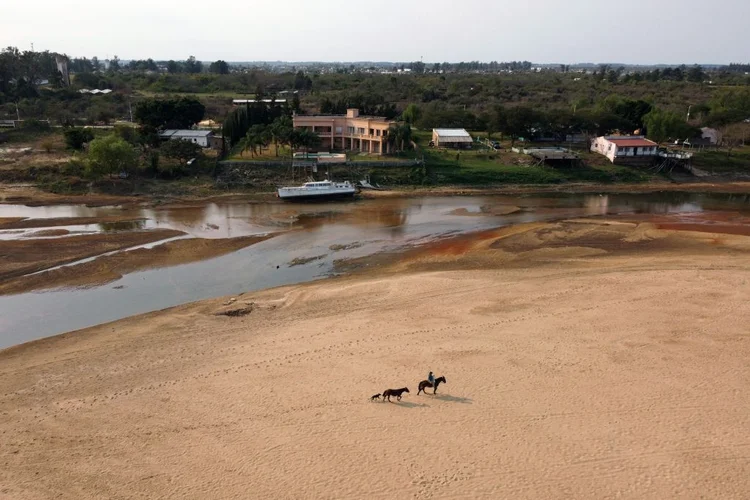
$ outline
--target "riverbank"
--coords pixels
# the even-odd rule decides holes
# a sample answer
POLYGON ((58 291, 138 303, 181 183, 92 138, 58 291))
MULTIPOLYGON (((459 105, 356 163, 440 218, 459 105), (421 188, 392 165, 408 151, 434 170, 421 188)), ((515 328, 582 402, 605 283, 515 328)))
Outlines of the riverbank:
POLYGON ((301 498, 305 497, 526 498, 569 496, 580 498, 626 497, 641 498, 742 498, 748 489, 748 392, 750 346, 745 326, 750 318, 750 238, 726 234, 667 231, 638 221, 578 221, 518 225, 416 249, 380 272, 205 301, 140 316, 0 351, 0 450, 2 494, 15 499, 46 498, 52 493, 79 498, 134 496, 233 497, 301 498), (430 369, 448 379, 435 395, 417 395, 416 385, 430 369), (399 403, 369 402, 370 395, 406 385, 410 390, 399 403))
MULTIPOLYGON (((679 192, 698 193, 696 192, 750 194, 750 181, 700 182, 679 183, 664 181, 653 181, 644 183, 628 184, 569 183, 550 185, 504 185, 484 187, 468 186, 448 186, 402 187, 380 190, 362 190, 359 195, 361 199, 414 197, 427 196, 470 196, 575 193, 632 193, 679 192)), ((212 190, 208 195, 201 189, 201 194, 185 195, 173 195, 161 194, 130 196, 119 196, 102 194, 61 195, 43 191, 31 185, 0 184, 0 204, 22 204, 32 206, 44 206, 64 204, 79 204, 93 207, 104 206, 159 206, 182 205, 240 200, 252 203, 284 203, 278 199, 273 191, 234 191, 212 190)))

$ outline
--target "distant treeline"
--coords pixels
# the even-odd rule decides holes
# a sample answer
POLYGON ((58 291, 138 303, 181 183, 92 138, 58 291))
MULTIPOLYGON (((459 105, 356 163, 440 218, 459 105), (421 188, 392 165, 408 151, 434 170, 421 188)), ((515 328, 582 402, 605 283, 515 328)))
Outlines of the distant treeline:
POLYGON ((750 73, 750 64, 745 64, 733 63, 721 69, 734 73, 750 73))

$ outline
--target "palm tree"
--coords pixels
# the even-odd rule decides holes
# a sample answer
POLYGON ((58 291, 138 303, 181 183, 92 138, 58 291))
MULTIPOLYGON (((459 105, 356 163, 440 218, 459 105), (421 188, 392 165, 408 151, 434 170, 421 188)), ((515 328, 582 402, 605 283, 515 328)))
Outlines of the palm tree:
POLYGON ((284 145, 289 143, 291 133, 293 130, 292 120, 287 116, 281 116, 274 121, 269 128, 271 138, 275 145, 275 154, 278 158, 279 152, 279 144, 284 145))
POLYGON ((319 147, 322 141, 319 135, 314 132, 307 130, 302 130, 300 136, 300 145, 304 147, 307 153, 311 149, 319 147))
POLYGON ((401 151, 405 149, 406 144, 410 144, 412 139, 412 131, 410 125, 406 124, 402 125, 397 125, 390 128, 386 139, 391 148, 401 151))
POLYGON ((271 134, 268 126, 262 125, 254 125, 250 130, 254 129, 254 135, 256 139, 255 143, 259 150, 259 154, 262 154, 263 149, 267 149, 270 144, 271 140, 271 134))
POLYGON ((271 140, 271 136, 266 126, 262 125, 253 125, 248 131, 242 142, 243 152, 250 150, 251 152, 251 157, 255 155, 257 148, 259 154, 263 152, 261 151, 268 146, 271 140))
POLYGON ((249 150, 251 153, 251 157, 254 156, 255 150, 255 145, 256 139, 249 129, 247 134, 241 141, 241 148, 242 146, 241 155, 242 155, 249 150))

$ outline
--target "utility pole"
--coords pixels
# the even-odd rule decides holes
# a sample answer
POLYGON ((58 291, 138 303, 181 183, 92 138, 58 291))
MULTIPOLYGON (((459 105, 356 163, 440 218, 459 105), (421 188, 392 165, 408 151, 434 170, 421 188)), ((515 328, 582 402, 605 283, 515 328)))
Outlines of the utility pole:
POLYGON ((15 104, 17 115, 17 119, 19 122, 21 121, 19 109, 17 100, 15 103, 15 104))
POLYGON ((687 113, 687 117, 686 121, 689 122, 690 118, 691 111, 692 105, 689 105, 688 111, 687 113))
POLYGON ((131 124, 133 123, 133 119, 132 106, 131 101, 129 98, 128 105, 129 103, 129 108, 130 120, 131 124))

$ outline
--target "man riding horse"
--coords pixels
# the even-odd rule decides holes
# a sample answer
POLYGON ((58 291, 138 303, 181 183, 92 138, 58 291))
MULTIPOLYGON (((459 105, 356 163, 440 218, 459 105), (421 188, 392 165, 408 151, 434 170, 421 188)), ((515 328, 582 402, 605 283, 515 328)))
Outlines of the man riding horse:
POLYGON ((432 371, 430 371, 427 379, 419 383, 418 390, 418 396, 422 392, 424 392, 425 388, 430 387, 434 389, 432 394, 435 394, 438 386, 442 383, 446 383, 445 377, 434 378, 435 377, 432 371))

